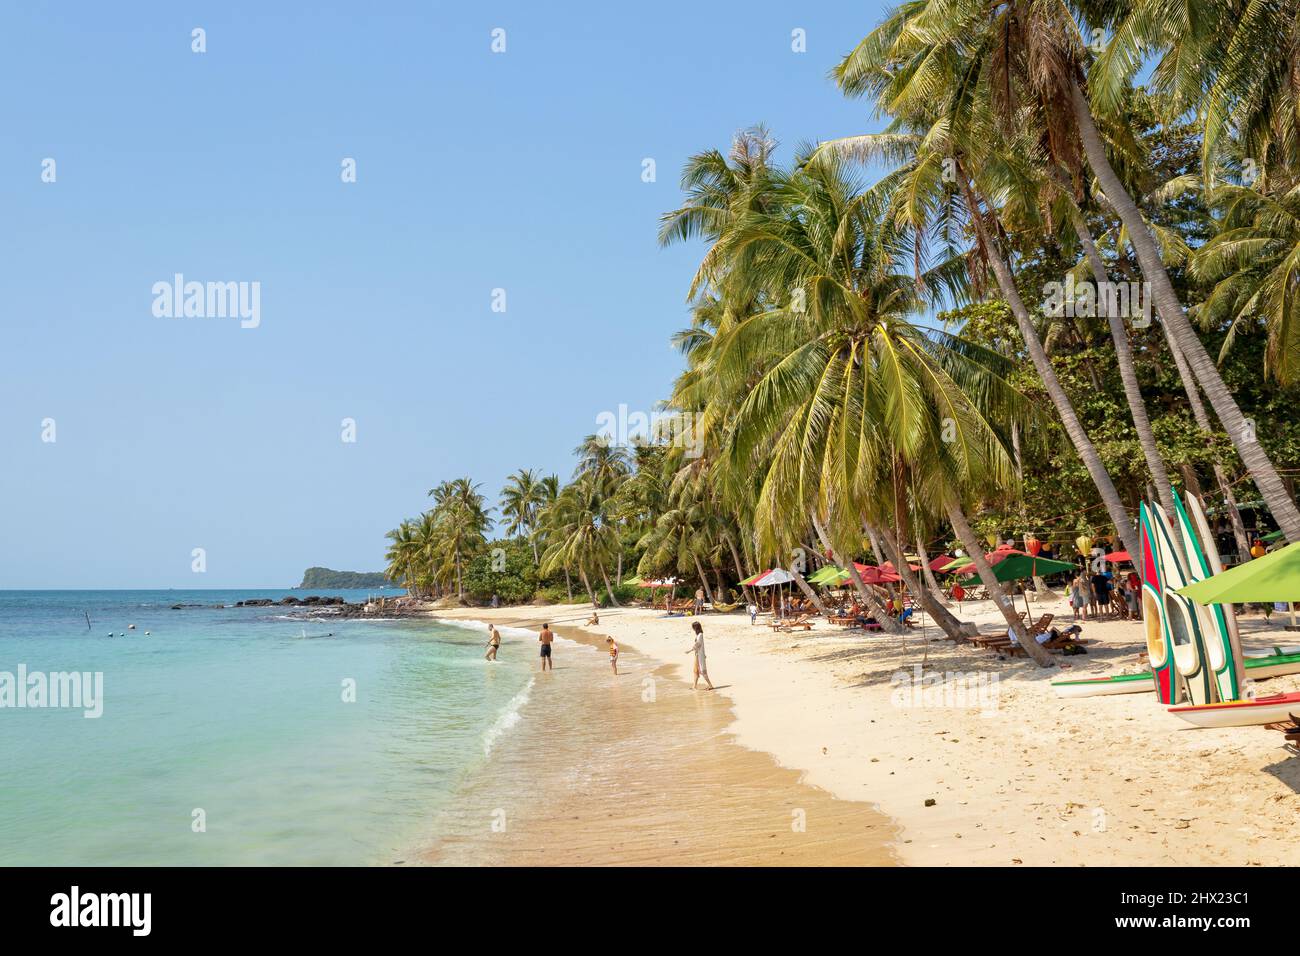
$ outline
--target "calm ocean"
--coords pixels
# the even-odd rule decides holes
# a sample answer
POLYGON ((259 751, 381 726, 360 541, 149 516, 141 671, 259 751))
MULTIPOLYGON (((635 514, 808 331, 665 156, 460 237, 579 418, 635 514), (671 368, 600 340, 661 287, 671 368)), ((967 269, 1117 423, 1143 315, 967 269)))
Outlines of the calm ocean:
POLYGON ((330 621, 285 608, 229 608, 240 599, 336 594, 357 602, 365 591, 170 590, 162 591, 0 591, 0 673, 103 672, 102 716, 90 720, 78 709, 0 708, 0 864, 303 864, 383 864, 397 862, 432 837, 431 821, 465 778, 487 760, 493 743, 512 732, 534 677, 536 643, 508 630, 500 664, 483 663, 483 631, 431 621, 330 621), (355 682, 355 702, 345 702, 345 682, 355 682), (173 611, 172 604, 203 604, 173 611))

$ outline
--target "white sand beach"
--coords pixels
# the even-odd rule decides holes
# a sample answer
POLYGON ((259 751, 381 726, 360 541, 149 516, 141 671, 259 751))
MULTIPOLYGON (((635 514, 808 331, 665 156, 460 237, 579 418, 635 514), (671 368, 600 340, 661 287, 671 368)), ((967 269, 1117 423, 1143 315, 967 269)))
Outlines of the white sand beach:
MULTIPOLYGON (((1145 652, 1138 622, 1106 621, 1085 624, 1088 655, 1063 658, 1050 670, 968 645, 956 646, 928 621, 901 637, 846 631, 820 620, 811 632, 779 633, 743 614, 704 614, 710 676, 734 709, 735 721, 725 729, 744 747, 764 752, 834 798, 871 803, 891 819, 898 833, 894 854, 905 865, 1271 865, 1300 863, 1293 832, 1300 807, 1300 759, 1286 752, 1282 735, 1262 727, 1200 730, 1167 713, 1151 693, 1072 700, 1057 699, 1051 680, 1141 669, 1145 652), (897 682, 916 674, 918 664, 926 675, 951 673, 949 698, 927 702, 897 682)), ((622 645, 670 665, 675 678, 690 683, 690 617, 666 617, 661 610, 603 609, 592 637, 612 636, 622 645)), ((588 619, 588 605, 437 611, 437 616, 481 619, 535 628, 544 620, 574 628, 588 619)), ((1260 615, 1242 619, 1246 649, 1300 642, 1275 615, 1270 630, 1260 615)), ((958 616, 993 631, 997 612, 987 602, 963 605, 958 616)), ((1264 681, 1263 694, 1300 689, 1300 675, 1264 681)), ((1034 607, 1068 620, 1070 611, 1063 600, 1034 607)), ((554 693, 582 693, 554 678, 554 693)))

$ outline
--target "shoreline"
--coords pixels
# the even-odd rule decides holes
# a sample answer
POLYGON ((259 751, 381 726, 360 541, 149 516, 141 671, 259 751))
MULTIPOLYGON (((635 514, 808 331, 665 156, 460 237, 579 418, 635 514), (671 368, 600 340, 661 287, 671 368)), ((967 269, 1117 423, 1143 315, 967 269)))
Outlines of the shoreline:
MULTIPOLYGON (((895 865, 898 859, 889 847, 897 835, 888 818, 869 805, 837 799, 800 781, 799 772, 783 767, 768 754, 739 745, 727 728, 735 722, 731 702, 721 695, 691 692, 661 661, 630 648, 621 649, 618 676, 611 674, 601 638, 580 629, 559 625, 554 671, 534 674, 510 733, 499 737, 488 760, 463 781, 455 799, 431 821, 432 837, 407 857, 413 862, 432 865, 583 866, 738 866, 895 865)), ((536 668, 535 640, 506 632, 503 655, 525 655, 536 668)), ((503 629, 517 625, 504 618, 496 622, 503 629)))
MULTIPOLYGON (((734 715, 725 730, 742 746, 765 754, 835 799, 877 807, 898 831, 892 849, 903 865, 1295 865, 1300 852, 1289 839, 1300 804, 1300 765, 1282 748, 1280 735, 1259 727, 1195 730, 1143 694, 1061 701, 1048 686, 1053 680, 1138 670, 1144 647, 1138 622, 1103 621, 1084 624, 1089 655, 1058 659, 1059 667, 1043 670, 1023 658, 1007 660, 969 645, 955 646, 930 624, 898 637, 867 637, 819 622, 812 632, 780 633, 735 614, 703 615, 712 678, 734 715), (910 678, 919 664, 926 675, 945 673, 993 687, 996 694, 953 703, 953 695, 927 705, 919 694, 900 694, 899 673, 910 678)), ((641 609, 603 609, 600 627, 582 628, 591 610, 583 604, 438 610, 433 617, 487 621, 534 629, 547 619, 598 642, 606 635, 657 662, 689 691, 688 629, 692 619, 641 609)), ((1248 649, 1278 643, 1283 632, 1246 617, 1242 636, 1248 649)), ((991 630, 998 612, 987 602, 964 605, 958 615, 991 630)), ((1266 681, 1264 693, 1296 690, 1300 674, 1266 681)), ((1070 618, 1064 598, 1034 608, 1070 618)))

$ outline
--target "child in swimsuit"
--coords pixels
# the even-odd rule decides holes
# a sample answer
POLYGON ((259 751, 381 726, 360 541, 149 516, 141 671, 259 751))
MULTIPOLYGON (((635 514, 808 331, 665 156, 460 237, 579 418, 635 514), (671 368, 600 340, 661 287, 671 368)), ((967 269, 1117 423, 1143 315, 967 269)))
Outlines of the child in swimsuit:
POLYGON ((614 674, 618 674, 617 668, 618 648, 612 637, 607 637, 606 642, 609 650, 611 667, 614 674))

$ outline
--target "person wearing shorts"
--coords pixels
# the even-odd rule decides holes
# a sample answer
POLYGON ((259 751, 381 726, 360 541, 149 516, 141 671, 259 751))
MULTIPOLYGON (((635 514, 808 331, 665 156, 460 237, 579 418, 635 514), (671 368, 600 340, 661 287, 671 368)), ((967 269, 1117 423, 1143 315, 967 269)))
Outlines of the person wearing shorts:
POLYGON ((552 651, 552 645, 554 636, 549 627, 549 623, 544 623, 541 631, 539 635, 541 666, 542 671, 549 669, 553 670, 552 651))

